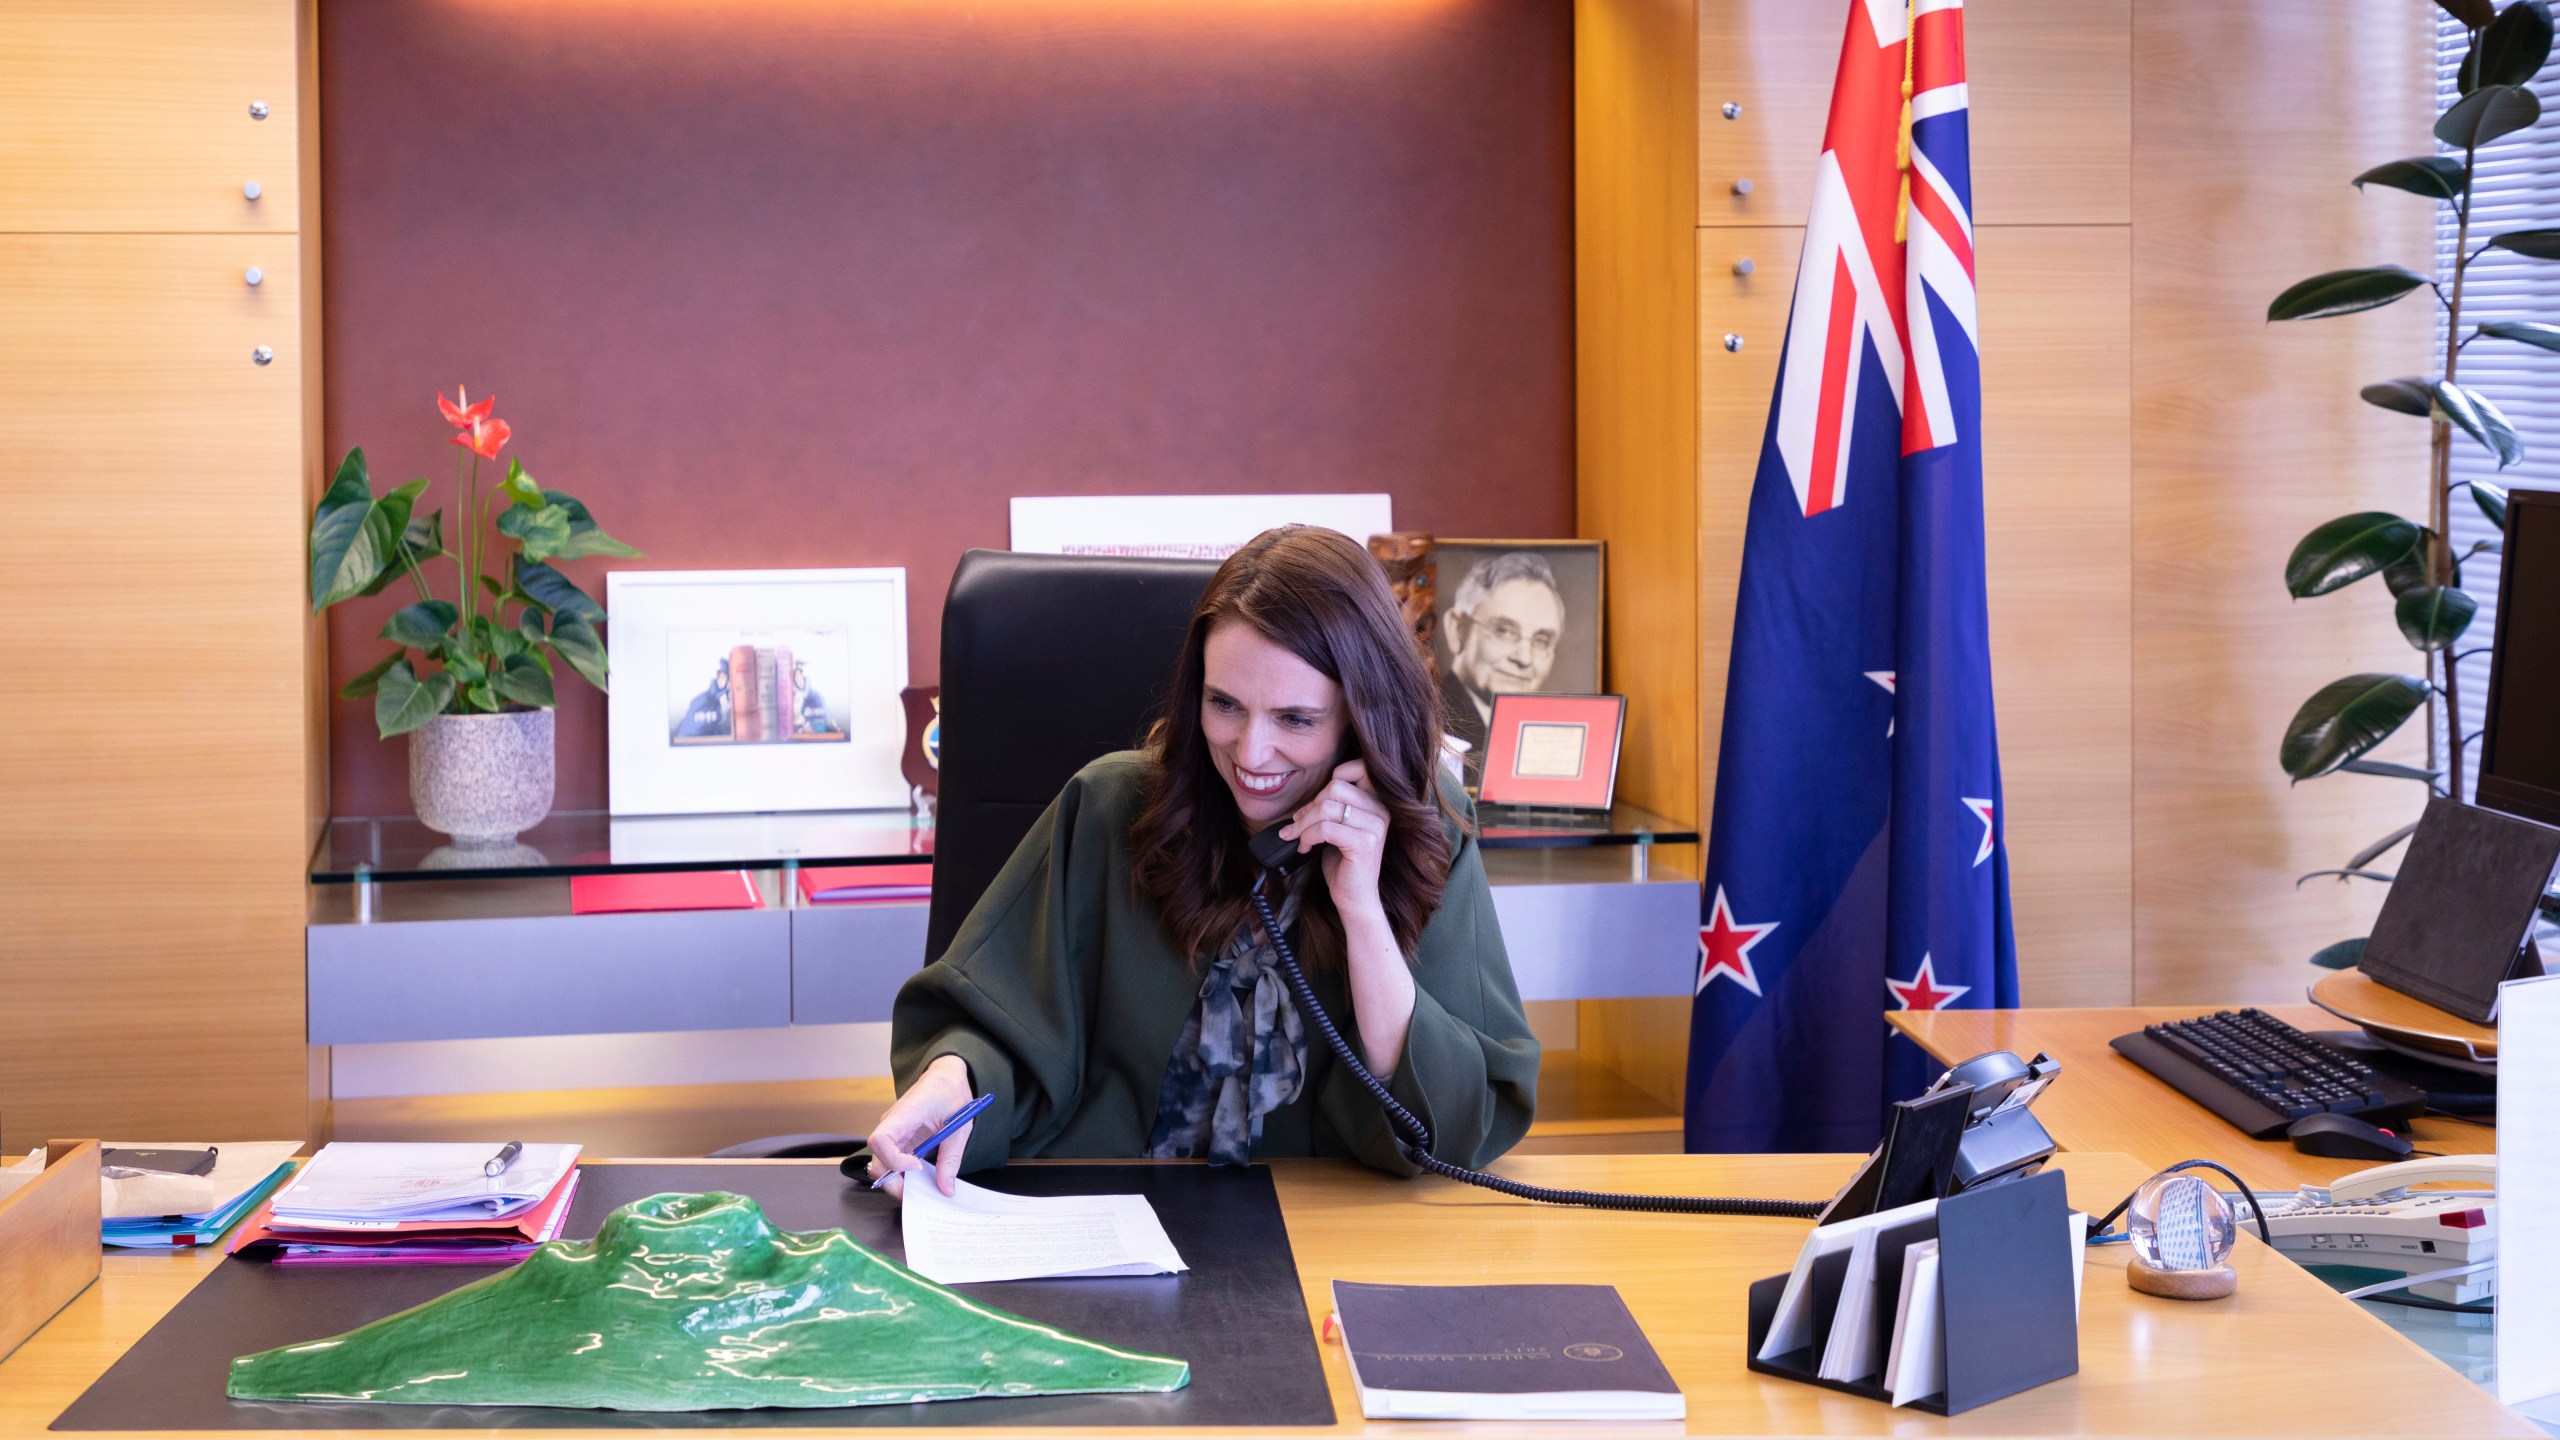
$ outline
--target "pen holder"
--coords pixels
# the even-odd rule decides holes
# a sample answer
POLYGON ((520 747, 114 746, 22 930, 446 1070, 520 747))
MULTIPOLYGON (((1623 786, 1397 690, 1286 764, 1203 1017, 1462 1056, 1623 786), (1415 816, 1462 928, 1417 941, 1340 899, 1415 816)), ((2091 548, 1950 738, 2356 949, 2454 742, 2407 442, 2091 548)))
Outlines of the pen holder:
MULTIPOLYGON (((1940 1336, 1946 1352, 1946 1386, 1940 1393, 1913 1401, 1907 1408, 1939 1415, 1957 1414, 2078 1371, 2076 1266, 2069 1237, 2070 1214, 2062 1175, 2047 1172, 1947 1197, 1935 1209, 1940 1281, 1940 1336)), ((1858 1381, 1825 1380, 1818 1373, 1829 1316, 1817 1316, 1814 1344, 1764 1361, 1759 1358, 1789 1277, 1781 1274, 1754 1282, 1749 1290, 1746 1358, 1750 1370, 1890 1403, 1891 1391, 1878 1376, 1858 1381)), ((1888 1325, 1896 1307, 1887 1303, 1876 1308, 1888 1325)))

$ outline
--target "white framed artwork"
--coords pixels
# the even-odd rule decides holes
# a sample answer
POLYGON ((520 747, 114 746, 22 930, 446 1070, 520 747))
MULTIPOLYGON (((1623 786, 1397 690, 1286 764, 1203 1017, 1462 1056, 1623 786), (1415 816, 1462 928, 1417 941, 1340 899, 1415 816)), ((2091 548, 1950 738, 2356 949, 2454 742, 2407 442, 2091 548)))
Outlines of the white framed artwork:
POLYGON ((609 810, 614 815, 675 815, 906 807, 908 789, 900 768, 906 726, 900 695, 908 682, 905 570, 888 568, 733 571, 617 571, 607 574, 609 810))
POLYGON ((1262 531, 1285 524, 1309 524, 1335 529, 1364 546, 1369 536, 1393 531, 1391 495, 1383 493, 1014 497, 1010 502, 1010 546, 1015 552, 1221 560, 1262 531))

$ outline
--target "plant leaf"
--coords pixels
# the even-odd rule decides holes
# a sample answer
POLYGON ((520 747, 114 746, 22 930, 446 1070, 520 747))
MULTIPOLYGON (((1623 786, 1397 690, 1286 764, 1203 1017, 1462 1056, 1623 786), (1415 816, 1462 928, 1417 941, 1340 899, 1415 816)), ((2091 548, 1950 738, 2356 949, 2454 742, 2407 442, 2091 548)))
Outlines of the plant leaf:
POLYGON ((600 691, 606 690, 608 681, 608 659, 606 650, 591 624, 581 619, 555 614, 547 643, 552 651, 600 691))
POLYGON ((2455 103, 2435 122, 2434 133, 2439 140, 2457 149, 2472 149, 2531 126, 2541 115, 2540 101, 2531 91, 2514 84, 2484 83, 2455 103))
POLYGON ((2436 199, 2457 199, 2468 185, 2465 167, 2458 158, 2444 155, 2430 155, 2390 161, 2372 168, 2354 178, 2353 182, 2359 189, 2368 184, 2376 184, 2436 199))
POLYGON ((545 490, 541 493, 549 503, 558 506, 569 515, 570 540, 558 550, 556 558, 573 559, 602 555, 624 558, 638 558, 641 552, 604 532, 581 501, 563 491, 545 490))
POLYGON ((366 596, 376 595, 404 578, 413 564, 422 571, 427 561, 443 554, 442 513, 439 509, 423 517, 412 515, 405 528, 398 553, 387 560, 381 573, 360 593, 366 596))
POLYGON ((2475 40, 2478 58, 2476 79, 2485 84, 2516 86, 2529 85, 2548 59, 2553 45, 2553 20, 2546 0, 2516 0, 2505 7, 2475 40))
POLYGON ((351 700, 364 698, 375 693, 382 678, 391 668, 405 660, 405 651, 395 650, 374 665, 352 678, 336 692, 339 698, 351 700))
POLYGON ((2492 237, 2488 243, 2492 246, 2531 258, 2543 260, 2560 260, 2560 229, 2535 229, 2502 233, 2492 237))
POLYGON ((2377 407, 2424 418, 2432 415, 2433 403, 2429 379, 2417 376, 2404 376, 2364 386, 2359 392, 2362 399, 2377 407))
POLYGON ((2477 613, 2477 601, 2465 591, 2455 586, 2419 586, 2399 596, 2395 605, 2395 618, 2403 635, 2414 648, 2425 651, 2445 649, 2457 641, 2477 613))
POLYGON ((2418 827, 2417 822, 2412 822, 2397 829, 2359 851, 2345 863, 2347 869, 2360 869, 2367 866, 2413 835, 2418 827))
POLYGON ((2495 17, 2494 0, 2436 0, 2443 10, 2471 30, 2481 29, 2492 23, 2495 17))
POLYGON ((555 619, 574 618, 593 623, 605 618, 602 607, 551 566, 519 556, 514 559, 514 589, 531 603, 538 606, 555 619))
POLYGON ((2370 511, 2345 515, 2317 527, 2297 544, 2284 569, 2287 589, 2297 599, 2329 593, 2378 572, 2409 555, 2423 537, 2423 528, 2390 512, 2370 511))
POLYGON ((359 446, 348 451, 316 507, 309 537, 310 589, 315 612, 361 592, 381 570, 387 553, 380 547, 379 529, 366 524, 376 509, 363 452, 359 446))
POLYGON ((2313 965, 2334 970, 2352 969, 2359 963, 2368 937, 2358 937, 2332 944, 2315 953, 2309 960, 2313 965))
POLYGON ((519 457, 511 456, 506 473, 499 487, 517 507, 532 508, 541 506, 544 502, 543 491, 525 470, 519 457))
POLYGON ((2463 96, 2468 96, 2478 88, 2477 72, 2478 58, 2477 36, 2476 32, 2457 67, 2457 94, 2463 96))
POLYGON ((2344 772, 2422 781, 2432 784, 2443 776, 2441 770, 2427 769, 2391 762, 2359 759, 2346 762, 2338 768, 2344 772))
POLYGON ((2429 386, 2437 407, 2449 420, 2496 456, 2500 470, 2524 457, 2524 448, 2512 425, 2495 405, 2479 392, 2452 383, 2439 381, 2429 386))
POLYGON ((407 661, 401 660, 383 674, 376 695, 376 720, 382 739, 418 729, 450 706, 455 693, 455 682, 450 673, 441 670, 423 681, 418 680, 407 661))
POLYGON ((501 533, 520 540, 525 558, 534 561, 546 561, 558 555, 571 538, 570 522, 566 511, 556 505, 542 503, 535 507, 511 506, 497 517, 496 527, 501 533))
POLYGON ((381 632, 381 637, 400 645, 411 647, 433 654, 447 641, 458 612, 453 604, 438 600, 426 600, 408 606, 394 613, 381 632))
POLYGON ((549 708, 556 702, 550 672, 530 655, 516 654, 510 656, 494 682, 498 695, 511 702, 531 708, 549 708))
POLYGON ((2424 705, 2432 692, 2425 680, 2403 675, 2364 672, 2329 683, 2304 702, 2286 726, 2279 752, 2280 765, 2297 782, 2323 775, 2377 747, 2424 705))
POLYGON ((2552 351, 2560 351, 2560 327, 2536 322, 2495 322, 2479 326, 2477 333, 2516 341, 2552 351))
POLYGON ((2382 574, 2386 586, 2395 598, 2412 590, 2433 582, 2429 557, 2432 552, 2433 532, 2429 527, 2419 526, 2419 540, 2406 555, 2383 569, 2382 574))
POLYGON ((2355 869, 2330 869, 2309 872, 2297 877, 2294 886, 2298 889, 2310 879, 2334 877, 2342 879, 2365 879, 2388 883, 2395 879, 2392 873, 2355 869))
POLYGON ((2292 285, 2269 304, 2266 317, 2269 322, 2329 317, 2371 309, 2393 302, 2427 282, 2425 278, 2399 265, 2382 265, 2324 272, 2292 285))
POLYGON ((2484 515, 2503 533, 2507 525, 2507 493, 2504 488, 2485 482, 2471 481, 2468 487, 2476 505, 2484 515))

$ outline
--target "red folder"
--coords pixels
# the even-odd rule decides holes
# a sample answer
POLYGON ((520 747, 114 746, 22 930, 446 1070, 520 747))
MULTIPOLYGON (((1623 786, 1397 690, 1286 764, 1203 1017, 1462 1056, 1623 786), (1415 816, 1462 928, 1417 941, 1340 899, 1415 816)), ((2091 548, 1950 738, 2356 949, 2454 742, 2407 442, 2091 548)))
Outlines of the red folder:
POLYGON ((763 908, 764 900, 750 873, 743 870, 575 876, 570 882, 573 914, 763 908))
POLYGON ((928 862, 912 864, 821 867, 803 867, 798 875, 802 898, 809 903, 837 903, 930 898, 933 866, 928 862))

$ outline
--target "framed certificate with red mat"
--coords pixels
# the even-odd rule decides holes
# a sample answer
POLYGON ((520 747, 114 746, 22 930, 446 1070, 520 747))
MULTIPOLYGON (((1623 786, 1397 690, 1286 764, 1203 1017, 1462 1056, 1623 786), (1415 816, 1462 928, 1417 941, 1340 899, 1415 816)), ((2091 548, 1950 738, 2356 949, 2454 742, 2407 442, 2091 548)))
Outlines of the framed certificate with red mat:
POLYGON ((1555 695, 1516 693, 1493 695, 1480 795, 1484 803, 1542 808, 1607 810, 1611 805, 1623 726, 1625 697, 1610 695, 1555 695))

